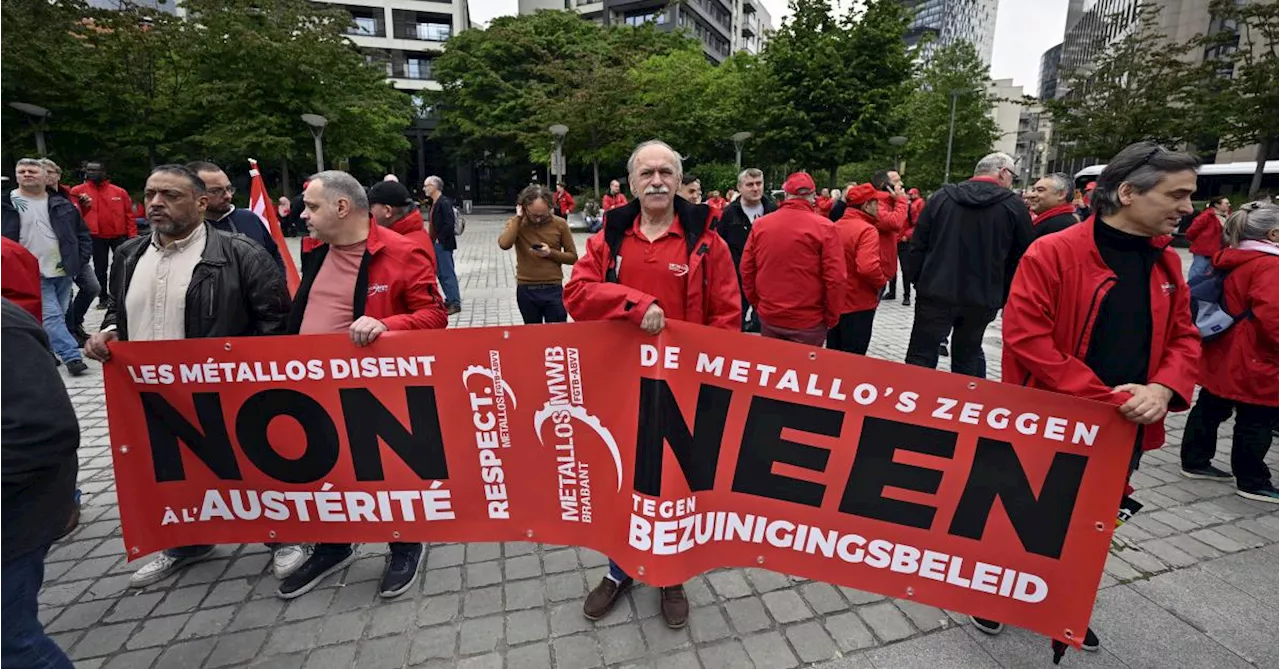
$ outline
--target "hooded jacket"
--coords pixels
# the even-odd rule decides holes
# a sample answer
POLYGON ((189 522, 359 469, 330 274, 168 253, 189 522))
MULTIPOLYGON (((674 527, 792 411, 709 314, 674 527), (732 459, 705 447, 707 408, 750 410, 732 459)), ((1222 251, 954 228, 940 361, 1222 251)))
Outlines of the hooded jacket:
POLYGON ((879 293, 886 283, 886 278, 881 267, 879 249, 879 236, 874 227, 875 218, 855 207, 846 207, 844 216, 835 223, 845 258, 846 274, 845 305, 842 313, 849 313, 876 309, 879 303, 879 293))
MULTIPOLYGON (((1116 275, 1104 261, 1095 238, 1093 219, 1035 241, 1022 260, 1003 314, 1002 381, 1118 405, 1130 399, 1127 393, 1114 393, 1085 362, 1100 308, 1109 291, 1116 285, 1116 275)), ((1193 394, 1200 351, 1200 336, 1191 318, 1190 293, 1184 280, 1181 259, 1169 246, 1171 237, 1152 238, 1151 245, 1162 250, 1150 274, 1151 336, 1147 382, 1161 384, 1175 393, 1169 404, 1169 411, 1185 411, 1193 394)), ((1144 450, 1159 448, 1164 442, 1164 422, 1144 426, 1141 443, 1144 450)))
MULTIPOLYGON (((647 287, 630 281, 624 269, 618 277, 608 239, 618 236, 621 244, 627 243, 625 236, 642 212, 639 199, 605 213, 605 228, 588 239, 585 252, 574 266, 571 276, 564 289, 564 305, 575 321, 623 319, 639 324, 648 308, 657 300, 647 287)), ((684 229, 689 250, 684 311, 686 321, 733 331, 740 331, 742 311, 739 286, 727 243, 710 228, 710 209, 705 205, 694 205, 676 196, 674 202, 675 213, 684 229)))
POLYGON ((1280 346, 1280 295, 1277 291, 1280 275, 1280 249, 1272 245, 1246 243, 1246 248, 1227 248, 1217 253, 1212 262, 1215 268, 1229 272, 1223 284, 1223 303, 1228 313, 1244 317, 1218 337, 1204 343, 1199 374, 1199 383, 1215 395, 1238 402, 1275 407, 1280 406, 1280 367, 1277 363, 1277 352, 1280 346))
POLYGON ((1222 240, 1224 227, 1223 222, 1211 206, 1197 215, 1186 231, 1185 236, 1190 242, 1190 250, 1192 254, 1212 258, 1222 249, 1222 240))
POLYGON ((42 320, 42 297, 41 276, 38 261, 27 249, 17 242, 7 237, 0 236, 0 296, 12 301, 32 315, 38 322, 42 320))
POLYGON ((997 309, 1003 306, 1020 260, 1033 238, 1031 218, 1021 199, 990 177, 977 177, 959 184, 944 186, 929 199, 919 218, 912 239, 908 267, 920 298, 942 301, 953 305, 997 309))
POLYGON ((748 300, 767 324, 788 329, 807 329, 819 326, 834 327, 845 310, 846 269, 843 249, 835 226, 820 215, 805 200, 789 199, 781 204, 777 211, 757 219, 749 236, 741 263, 742 288, 748 300))
POLYGON ((429 263, 431 277, 436 277, 436 259, 434 245, 426 229, 425 222, 419 209, 415 208, 408 214, 392 223, 389 229, 415 242, 427 252, 429 263))

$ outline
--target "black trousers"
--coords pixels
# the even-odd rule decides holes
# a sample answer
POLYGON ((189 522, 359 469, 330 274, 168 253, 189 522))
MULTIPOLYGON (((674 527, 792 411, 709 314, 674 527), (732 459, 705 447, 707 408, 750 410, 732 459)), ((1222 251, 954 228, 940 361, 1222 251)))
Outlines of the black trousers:
POLYGON ((1277 408, 1246 403, 1222 398, 1201 387, 1199 397, 1187 419, 1181 450, 1182 469, 1197 469, 1209 466, 1217 448, 1217 435, 1220 425, 1235 412, 1236 416, 1231 447, 1231 467, 1239 489, 1247 491, 1258 491, 1271 486, 1270 470, 1263 460, 1272 445, 1273 431, 1277 426, 1277 408))
POLYGON ((567 314, 563 301, 563 287, 558 284, 543 284, 541 285, 518 285, 516 290, 517 304, 525 324, 562 323, 567 321, 567 314))
POLYGON ((830 349, 865 355, 867 351, 871 337, 876 310, 870 309, 842 314, 836 326, 828 331, 826 346, 830 349))
POLYGON ((980 307, 963 306, 917 296, 914 321, 905 361, 908 364, 936 369, 939 355, 939 347, 948 334, 952 333, 951 354, 951 368, 953 372, 986 379, 986 360, 982 348, 983 336, 986 328, 995 318, 997 310, 980 307))
POLYGON ((899 274, 901 275, 903 290, 903 297, 908 300, 911 295, 911 285, 907 278, 906 273, 907 264, 909 257, 910 242, 899 242, 897 248, 899 263, 899 274))
MULTIPOLYGON (((108 288, 109 255, 114 260, 115 249, 127 240, 127 237, 122 237, 106 238, 92 237, 92 244, 93 262, 95 274, 102 292, 106 292, 108 288)), ((121 295, 116 297, 123 300, 125 296, 121 295)))

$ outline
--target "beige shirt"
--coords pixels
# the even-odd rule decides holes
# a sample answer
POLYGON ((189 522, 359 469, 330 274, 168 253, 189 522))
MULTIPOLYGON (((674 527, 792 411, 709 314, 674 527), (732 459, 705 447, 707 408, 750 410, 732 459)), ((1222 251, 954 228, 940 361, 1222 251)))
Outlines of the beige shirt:
POLYGON ((153 233, 149 244, 137 262, 125 299, 128 322, 128 339, 134 341, 186 339, 185 324, 186 294, 195 268, 201 259, 207 240, 206 225, 201 224, 187 238, 162 246, 158 234, 153 233))

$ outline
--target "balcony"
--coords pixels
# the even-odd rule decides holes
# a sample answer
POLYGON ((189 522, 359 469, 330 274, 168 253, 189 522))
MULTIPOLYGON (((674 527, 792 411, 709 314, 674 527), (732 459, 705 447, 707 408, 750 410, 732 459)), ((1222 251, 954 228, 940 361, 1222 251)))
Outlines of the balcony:
POLYGON ((367 14, 358 13, 353 8, 352 22, 345 31, 345 34, 352 36, 369 37, 386 37, 385 25, 385 21, 378 16, 367 14))
POLYGON ((401 10, 393 10, 393 38, 407 40, 441 42, 447 41, 452 35, 452 20, 451 16, 430 13, 401 10))
POLYGON ((395 61, 391 62, 390 77, 421 81, 431 80, 433 76, 431 59, 421 58, 409 58, 402 61, 395 61))

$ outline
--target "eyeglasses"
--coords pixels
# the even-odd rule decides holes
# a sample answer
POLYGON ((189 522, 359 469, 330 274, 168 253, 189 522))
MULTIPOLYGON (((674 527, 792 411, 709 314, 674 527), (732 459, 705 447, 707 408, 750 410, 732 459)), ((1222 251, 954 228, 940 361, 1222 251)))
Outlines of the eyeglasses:
POLYGON ((1015 172, 1008 168, 1001 168, 1002 172, 1008 172, 1010 176, 1013 185, 1017 185, 1021 183, 1021 179, 1019 175, 1015 172))
POLYGON ((236 193, 234 186, 230 186, 224 187, 215 187, 206 189, 207 194, 214 196, 233 195, 236 193))

